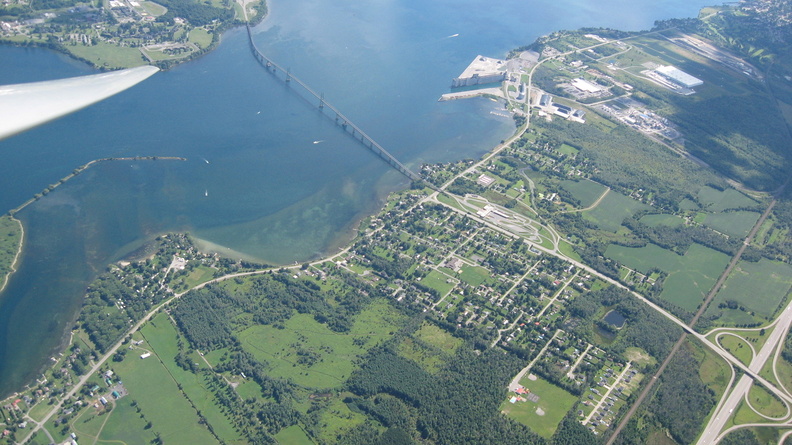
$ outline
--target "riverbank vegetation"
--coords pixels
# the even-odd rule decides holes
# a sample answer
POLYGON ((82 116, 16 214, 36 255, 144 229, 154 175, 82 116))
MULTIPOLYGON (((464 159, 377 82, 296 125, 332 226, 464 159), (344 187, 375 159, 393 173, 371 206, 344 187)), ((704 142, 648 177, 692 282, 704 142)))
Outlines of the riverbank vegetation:
POLYGON ((0 216, 0 290, 2 290, 15 269, 15 264, 21 249, 23 240, 22 226, 20 222, 9 215, 0 216))

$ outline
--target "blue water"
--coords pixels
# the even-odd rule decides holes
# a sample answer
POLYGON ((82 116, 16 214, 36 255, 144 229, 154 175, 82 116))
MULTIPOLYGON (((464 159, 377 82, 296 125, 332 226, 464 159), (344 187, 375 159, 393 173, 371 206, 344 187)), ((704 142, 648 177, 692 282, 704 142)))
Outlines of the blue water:
MULTIPOLYGON (((95 158, 115 156, 185 156, 189 161, 114 162, 97 165, 18 214, 28 235, 19 269, 0 296, 0 394, 11 392, 34 377, 72 325, 85 286, 98 272, 163 231, 185 231, 229 249, 230 254, 284 264, 313 258, 344 245, 359 218, 374 212, 387 192, 406 185, 406 181, 260 67, 250 55, 243 29, 227 31, 218 49, 200 59, 154 76, 136 87, 78 113, 0 143, 0 212, 13 208, 75 168, 95 158)), ((514 130, 510 119, 491 114, 503 105, 484 99, 437 103, 451 82, 477 54, 498 57, 551 31, 592 25, 634 30, 650 27, 655 19, 691 16, 704 4, 679 1, 574 0, 531 2, 505 0, 492 4, 470 0, 381 0, 366 2, 351 0, 270 1, 270 17, 253 31, 257 44, 269 56, 307 82, 407 165, 479 156, 514 130)), ((1 84, 57 78, 91 73, 87 67, 47 50, 0 47, 0 80, 1 84)))
POLYGON ((604 321, 616 327, 617 328, 621 328, 625 324, 626 318, 619 312, 615 310, 610 310, 604 318, 604 321))

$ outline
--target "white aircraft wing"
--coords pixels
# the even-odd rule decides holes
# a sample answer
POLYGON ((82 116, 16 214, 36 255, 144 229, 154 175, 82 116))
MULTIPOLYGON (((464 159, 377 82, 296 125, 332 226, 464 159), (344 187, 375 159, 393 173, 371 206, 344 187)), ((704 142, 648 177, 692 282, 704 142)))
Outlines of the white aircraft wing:
POLYGON ((0 86, 0 140, 63 116, 86 107, 131 87, 156 73, 159 69, 153 66, 143 66, 134 68, 78 77, 31 83, 0 86))

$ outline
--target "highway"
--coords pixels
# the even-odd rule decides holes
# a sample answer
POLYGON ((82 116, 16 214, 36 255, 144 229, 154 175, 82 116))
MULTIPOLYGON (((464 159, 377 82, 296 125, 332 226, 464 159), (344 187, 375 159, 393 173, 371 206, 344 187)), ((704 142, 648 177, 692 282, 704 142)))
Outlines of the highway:
MULTIPOLYGON (((697 444, 702 445, 716 444, 719 439, 719 434, 731 417, 740 402, 746 395, 755 380, 748 375, 743 375, 735 386, 719 409, 712 417, 701 435, 697 444)), ((776 325, 763 346, 750 362, 749 369, 754 373, 759 373, 774 352, 780 354, 779 342, 783 342, 792 322, 792 302, 790 302, 777 319, 776 325)))

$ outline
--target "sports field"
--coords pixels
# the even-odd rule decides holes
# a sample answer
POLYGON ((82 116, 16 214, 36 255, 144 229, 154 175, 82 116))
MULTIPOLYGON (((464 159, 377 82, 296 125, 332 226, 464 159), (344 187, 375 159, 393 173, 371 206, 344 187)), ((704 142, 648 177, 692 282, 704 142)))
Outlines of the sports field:
MULTIPOLYGON (((519 382, 533 394, 539 396, 538 402, 526 401, 517 401, 513 403, 506 399, 499 409, 512 419, 525 425, 541 436, 549 439, 556 430, 559 424, 568 411, 572 408, 577 400, 575 396, 539 377, 533 380, 526 376, 519 382)), ((510 393, 509 399, 515 394, 510 393)))

